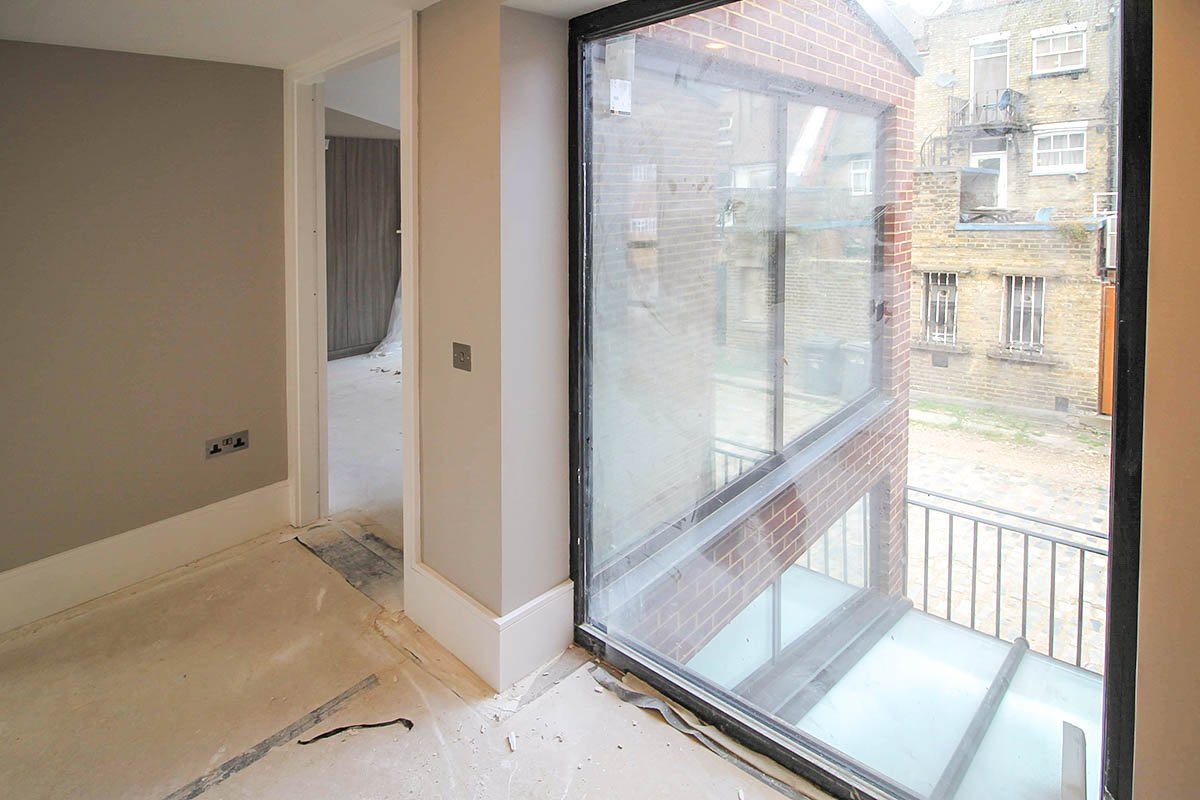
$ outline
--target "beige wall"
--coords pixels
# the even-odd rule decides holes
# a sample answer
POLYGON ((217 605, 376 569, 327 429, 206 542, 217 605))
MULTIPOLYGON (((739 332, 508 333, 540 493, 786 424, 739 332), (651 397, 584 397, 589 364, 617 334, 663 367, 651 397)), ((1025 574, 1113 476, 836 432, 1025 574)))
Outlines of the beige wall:
POLYGON ((495 613, 501 612, 500 491, 500 6, 492 0, 442 0, 420 14, 418 28, 418 163, 420 278, 421 548, 421 559, 495 613), (473 369, 470 373, 452 368, 451 351, 453 341, 472 345, 473 369))
POLYGON ((0 242, 2 246, 0 344, 6 359, 0 374, 0 510, 0 571, 286 479, 286 431, 284 365, 282 79, 278 71, 224 64, 0 41, 0 188, 0 242), (245 428, 251 429, 251 449, 207 462, 203 454, 205 439, 245 428))
POLYGON ((1200 296, 1200 271, 1197 267, 1200 233, 1195 218, 1200 180, 1200 84, 1195 80, 1200 64, 1195 44, 1200 40, 1200 20, 1193 0, 1155 0, 1155 13, 1151 237, 1143 503, 1142 560, 1136 724, 1135 796, 1141 800, 1196 797, 1200 792, 1200 655, 1200 493, 1195 485, 1200 472, 1200 372, 1196 370, 1198 313, 1195 299, 1200 296))

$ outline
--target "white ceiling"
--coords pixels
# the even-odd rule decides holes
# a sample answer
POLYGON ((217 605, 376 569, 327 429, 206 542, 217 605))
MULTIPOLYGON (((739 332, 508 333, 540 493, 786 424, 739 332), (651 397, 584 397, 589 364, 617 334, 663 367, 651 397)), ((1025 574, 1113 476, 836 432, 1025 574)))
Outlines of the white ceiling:
POLYGON ((293 65, 340 41, 394 21, 403 10, 431 5, 432 0, 0 0, 0 38, 257 65, 280 68, 293 65))
POLYGON ((562 18, 570 18, 614 4, 621 0, 507 0, 503 4, 511 7, 562 18))
POLYGON ((331 72, 325 79, 325 106, 393 128, 400 129, 400 73, 402 64, 400 54, 388 56, 352 68, 331 72))

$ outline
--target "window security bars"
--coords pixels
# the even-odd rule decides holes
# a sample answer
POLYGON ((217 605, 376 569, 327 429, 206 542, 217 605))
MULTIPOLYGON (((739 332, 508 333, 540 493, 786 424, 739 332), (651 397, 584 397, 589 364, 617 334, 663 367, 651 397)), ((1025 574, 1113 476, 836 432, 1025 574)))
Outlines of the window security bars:
POLYGON ((1028 276, 1004 276, 1004 301, 1002 311, 1002 342, 1007 349, 1015 352, 1044 353, 1045 278, 1028 276))
POLYGON ((924 341, 955 345, 957 334, 957 274, 944 272, 927 272, 924 281, 924 314, 923 335, 924 341))

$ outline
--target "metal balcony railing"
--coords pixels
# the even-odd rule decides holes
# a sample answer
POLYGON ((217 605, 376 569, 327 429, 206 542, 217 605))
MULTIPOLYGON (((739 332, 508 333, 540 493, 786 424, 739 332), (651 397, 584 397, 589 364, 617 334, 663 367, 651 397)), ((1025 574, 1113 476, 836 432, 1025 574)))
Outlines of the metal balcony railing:
MULTIPOLYGON (((906 492, 907 520, 903 558, 903 591, 919 610, 1007 642, 1026 639, 1031 649, 1058 660, 1099 673, 1103 670, 1107 602, 1108 538, 1106 534, 909 485, 906 492)), ((764 450, 717 438, 713 448, 714 481, 718 489, 737 480, 772 454, 764 450)), ((806 553, 806 566, 836 578, 845 565, 854 563, 843 536, 841 550, 832 539, 806 553)))
POLYGON ((910 486, 907 493, 908 523, 905 571, 905 591, 918 609, 1006 641, 1025 638, 1032 649, 1064 662, 1100 672, 1103 666, 1108 540, 1105 534, 910 486))
POLYGON ((1029 127, 1025 116, 1026 95, 1013 89, 1006 88, 982 91, 969 98, 949 97, 949 113, 948 126, 951 131, 971 127, 980 127, 998 132, 1013 130, 1023 130, 1029 127))
POLYGON ((716 437, 713 444, 712 453, 713 461, 714 489, 719 489, 733 482, 750 470, 756 464, 773 454, 769 451, 716 437))

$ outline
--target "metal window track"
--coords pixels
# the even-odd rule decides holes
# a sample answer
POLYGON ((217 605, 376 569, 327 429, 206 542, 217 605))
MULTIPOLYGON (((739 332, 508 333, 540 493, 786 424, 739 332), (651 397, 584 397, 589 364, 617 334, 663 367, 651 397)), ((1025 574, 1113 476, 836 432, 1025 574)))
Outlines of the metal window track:
POLYGON ((796 724, 874 647, 913 606, 912 601, 905 597, 891 595, 882 606, 877 608, 877 615, 866 625, 858 628, 850 639, 840 647, 821 654, 819 669, 813 672, 807 680, 798 681, 791 696, 776 712, 777 716, 796 724))

